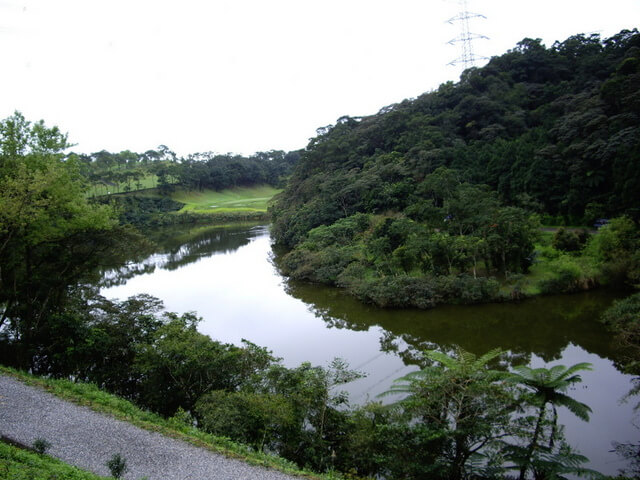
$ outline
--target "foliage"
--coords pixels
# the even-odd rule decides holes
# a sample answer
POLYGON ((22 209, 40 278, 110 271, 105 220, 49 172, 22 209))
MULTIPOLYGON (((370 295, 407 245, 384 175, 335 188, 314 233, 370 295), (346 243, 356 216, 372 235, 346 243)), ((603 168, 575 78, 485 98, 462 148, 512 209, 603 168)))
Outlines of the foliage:
POLYGON ((73 286, 90 275, 97 265, 116 257, 122 243, 140 241, 131 231, 118 226, 112 210, 107 206, 100 206, 88 202, 84 194, 82 178, 74 161, 64 159, 62 150, 68 147, 66 137, 55 127, 47 128, 42 121, 32 124, 17 112, 0 123, 0 303, 1 309, 0 326, 11 338, 19 364, 41 371, 39 364, 50 344, 47 331, 53 324, 52 317, 63 310, 73 286))
MULTIPOLYGON (((583 457, 571 457, 571 452, 562 444, 559 450, 554 450, 554 446, 559 442, 560 435, 557 423, 557 407, 561 406, 566 408, 579 418, 588 421, 591 410, 588 406, 572 398, 565 393, 571 386, 582 381, 581 377, 576 373, 582 370, 591 370, 591 365, 587 363, 581 363, 568 367, 557 365, 549 369, 545 368, 533 368, 526 366, 515 366, 514 371, 507 380, 512 383, 517 383, 530 390, 524 400, 538 410, 538 413, 532 433, 525 428, 525 434, 528 440, 527 446, 511 448, 509 458, 514 461, 520 472, 519 479, 524 480, 527 476, 528 469, 535 472, 535 478, 547 478, 552 475, 552 470, 558 465, 563 466, 559 473, 567 473, 579 469, 579 464, 587 460, 583 457), (545 438, 545 425, 547 425, 547 408, 549 404, 552 408, 552 420, 548 424, 550 428, 545 438), (548 441, 548 445, 542 444, 548 441), (552 460, 556 455, 560 456, 552 460)), ((531 419, 525 418, 525 422, 531 419)))
POLYGON ((122 457, 120 453, 115 453, 105 464, 110 471, 112 477, 116 479, 121 478, 128 469, 126 459, 122 457))
POLYGON ((626 216, 610 219, 608 224, 599 229, 598 235, 593 236, 586 249, 592 256, 600 261, 602 265, 603 276, 608 283, 622 285, 640 285, 640 229, 635 221, 626 216))
POLYGON ((269 402, 284 401, 286 405, 278 416, 272 415, 271 427, 279 445, 278 450, 279 454, 301 466, 307 466, 317 471, 326 471, 334 466, 336 452, 341 451, 344 425, 348 416, 348 396, 338 387, 363 376, 357 372, 352 371, 341 359, 334 359, 327 369, 304 363, 298 367, 289 369, 275 364, 261 378, 257 378, 253 386, 248 386, 249 391, 259 394, 269 402))
POLYGON ((514 395, 501 381, 506 377, 506 373, 490 369, 489 364, 502 354, 501 350, 494 350, 478 357, 468 352, 458 351, 451 356, 435 351, 425 352, 426 359, 439 363, 414 372, 398 380, 385 395, 398 394, 408 395, 397 404, 409 418, 408 426, 416 426, 427 443, 421 447, 432 452, 433 460, 429 474, 430 478, 467 479, 470 473, 496 475, 501 467, 497 455, 502 445, 501 439, 510 434, 511 414, 517 409, 514 395))
POLYGON ((138 226, 149 226, 153 221, 157 221, 157 217, 170 212, 177 212, 183 207, 182 203, 174 201, 165 196, 155 197, 132 195, 104 197, 97 200, 100 203, 113 205, 118 210, 120 223, 125 224, 132 224, 138 226))
POLYGON ((574 257, 570 255, 557 252, 555 258, 547 261, 545 265, 546 270, 550 275, 539 280, 538 285, 542 293, 552 294, 565 293, 587 290, 597 285, 597 271, 593 268, 592 263, 589 258, 579 257, 574 257))
POLYGON ((585 229, 580 229, 576 231, 563 228, 559 228, 554 235, 552 244, 555 249, 567 252, 573 252, 578 251, 585 246, 588 237, 588 233, 585 229))
MULTIPOLYGON (((271 208, 273 223, 272 235, 277 243, 294 250, 295 266, 289 267, 285 258, 283 271, 295 277, 345 286, 357 286, 359 280, 401 275, 420 277, 420 272, 438 275, 466 273, 481 276, 522 274, 531 266, 535 228, 534 212, 565 225, 625 215, 638 220, 637 192, 640 188, 640 156, 638 104, 640 33, 625 30, 607 40, 595 35, 576 35, 547 48, 537 39, 525 39, 504 55, 492 58, 485 67, 466 70, 458 83, 445 83, 433 92, 383 108, 378 114, 365 117, 344 117, 317 132, 301 155, 285 191, 271 208), (327 228, 356 214, 365 214, 386 220, 381 226, 372 220, 371 230, 334 243, 327 228), (314 275, 326 262, 330 268, 329 274, 314 275), (340 251, 344 243, 358 248, 340 251), (328 235, 318 243, 320 233, 328 235)), ((579 252, 586 240, 585 234, 562 229, 556 236, 555 246, 562 251, 579 252)), ((623 262, 611 262, 605 276, 639 282, 635 274, 628 276, 623 262)), ((563 283, 582 283, 574 277, 561 279, 563 283)), ((572 275, 566 268, 558 276, 572 275)))
POLYGON ((276 394, 261 394, 249 392, 231 392, 220 390, 215 390, 199 398, 195 409, 201 428, 215 435, 228 437, 234 440, 251 446, 258 451, 279 451, 283 448, 282 441, 282 436, 287 430, 291 430, 295 421, 293 407, 285 396, 276 394))
POLYGON ((83 175, 93 187, 89 190, 93 196, 115 194, 156 188, 164 195, 180 189, 199 191, 210 189, 218 191, 238 187, 269 184, 274 187, 280 186, 298 160, 300 153, 277 151, 260 152, 248 157, 238 155, 203 152, 191 154, 185 157, 179 157, 166 146, 160 145, 157 149, 139 153, 126 150, 115 154, 104 150, 90 154, 69 154, 72 159, 79 164, 83 175))
POLYGON ((45 454, 50 447, 51 447, 51 443, 45 439, 40 437, 39 437, 34 440, 32 445, 34 450, 38 453, 41 454, 45 454))
POLYGON ((165 323, 155 331, 149 343, 136 345, 136 357, 133 362, 133 370, 141 377, 137 386, 138 402, 164 414, 172 414, 180 407, 186 410, 191 410, 202 395, 213 390, 234 391, 256 374, 267 368, 274 359, 267 350, 247 342, 241 347, 214 341, 209 337, 198 332, 195 327, 199 319, 192 314, 177 315, 169 313, 165 317, 165 323))
POLYGON ((625 352, 625 369, 631 373, 636 374, 640 374, 640 293, 636 293, 621 300, 615 301, 612 306, 607 309, 602 316, 601 320, 615 333, 623 352, 625 352))
POLYGON ((285 273, 294 278, 344 287, 362 300, 384 307, 407 307, 429 308, 440 303, 477 303, 501 298, 499 284, 492 278, 493 274, 509 275, 526 271, 532 259, 538 224, 536 218, 515 207, 503 207, 490 191, 482 187, 458 182, 452 169, 440 168, 425 178, 421 188, 432 197, 427 210, 407 210, 408 214, 378 215, 359 213, 310 230, 301 243, 280 259, 279 265, 285 273), (440 188, 444 181, 449 186, 445 189, 440 188))

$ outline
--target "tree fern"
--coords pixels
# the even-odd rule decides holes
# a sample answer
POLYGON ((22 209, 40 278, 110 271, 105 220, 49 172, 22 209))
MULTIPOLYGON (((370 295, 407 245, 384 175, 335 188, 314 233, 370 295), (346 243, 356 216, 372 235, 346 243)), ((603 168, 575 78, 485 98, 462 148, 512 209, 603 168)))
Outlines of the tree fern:
POLYGON ((587 405, 572 398, 564 393, 571 385, 581 382, 582 378, 576 372, 583 370, 593 370, 590 363, 579 363, 569 367, 559 365, 549 368, 533 368, 526 366, 517 366, 507 380, 511 383, 523 385, 531 392, 527 401, 538 409, 538 416, 531 439, 527 447, 524 459, 521 463, 519 480, 524 480, 529 469, 533 467, 532 462, 540 447, 539 445, 543 430, 542 426, 545 421, 547 404, 552 405, 554 413, 549 441, 549 447, 553 447, 555 438, 557 434, 557 415, 554 410, 558 406, 564 406, 580 419, 587 421, 592 410, 587 405))
POLYGON ((492 460, 502 444, 500 440, 510 428, 510 416, 516 403, 512 394, 513 386, 501 381, 508 373, 492 370, 488 365, 504 353, 497 348, 480 356, 457 348, 451 355, 433 350, 424 352, 424 357, 433 363, 429 366, 408 374, 396 380, 391 388, 381 396, 405 395, 394 405, 409 418, 409 422, 415 425, 427 425, 437 439, 431 448, 438 449, 448 472, 447 477, 452 479, 465 478, 472 472, 501 470, 502 466, 492 460))

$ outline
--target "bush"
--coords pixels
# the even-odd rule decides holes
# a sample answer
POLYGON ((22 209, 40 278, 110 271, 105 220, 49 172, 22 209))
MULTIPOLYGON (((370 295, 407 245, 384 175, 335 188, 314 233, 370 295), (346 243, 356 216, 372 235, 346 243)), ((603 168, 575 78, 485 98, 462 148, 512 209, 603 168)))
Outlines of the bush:
POLYGON ((494 277, 489 278, 483 277, 475 278, 469 275, 464 274, 460 275, 451 275, 438 277, 438 292, 444 302, 468 304, 493 301, 499 299, 500 284, 494 277))
POLYGON ((601 317, 601 321, 607 325, 617 329, 636 324, 640 324, 640 293, 636 293, 624 299, 615 301, 612 306, 607 309, 601 317))
POLYGON ((586 264, 584 259, 577 259, 565 254, 564 254, 549 263, 550 276, 539 281, 539 287, 542 293, 547 294, 576 292, 586 290, 593 288, 597 284, 595 272, 586 264))
POLYGON ((298 280, 304 280, 332 285, 336 283, 339 276, 356 257, 356 252, 355 247, 347 247, 329 246, 321 250, 315 251, 297 248, 292 251, 283 257, 280 265, 285 273, 298 280))
POLYGON ((361 283, 352 288, 357 297, 366 302, 372 303, 378 306, 383 307, 400 308, 405 307, 429 308, 433 307, 440 302, 435 287, 435 281, 430 277, 424 277, 420 278, 405 276, 388 276, 378 279, 361 283))
POLYGON ((111 459, 107 461, 105 465, 108 467, 112 476, 117 479, 121 478, 128 469, 127 463, 125 459, 119 454, 114 454, 111 459))
POLYGON ((640 292, 621 300, 615 301, 612 306, 607 309, 601 317, 601 321, 617 334, 617 338, 621 345, 625 347, 625 367, 628 372, 636 375, 640 373, 640 292))
POLYGON ((283 395, 261 394, 242 392, 236 392, 214 391, 205 395, 198 400, 195 409, 201 428, 208 432, 218 436, 225 436, 242 443, 250 445, 259 451, 266 449, 276 451, 278 447, 278 440, 286 429, 291 428, 294 422, 292 406, 283 395))
POLYGON ((34 450, 38 453, 41 454, 45 454, 50 447, 51 447, 51 443, 45 439, 40 437, 39 437, 34 440, 34 441, 32 445, 34 450))
POLYGON ((581 250, 587 242, 589 235, 586 230, 582 229, 576 231, 560 228, 554 235, 552 244, 555 249, 567 252, 573 252, 581 250))

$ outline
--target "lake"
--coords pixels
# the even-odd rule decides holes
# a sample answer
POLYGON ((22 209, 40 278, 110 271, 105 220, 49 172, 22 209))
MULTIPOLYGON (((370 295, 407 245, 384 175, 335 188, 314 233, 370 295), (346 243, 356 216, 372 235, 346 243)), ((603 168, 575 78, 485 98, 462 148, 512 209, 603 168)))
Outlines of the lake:
POLYGON ((631 388, 631 377, 615 368, 619 353, 611 336, 596 319, 619 296, 612 292, 598 291, 572 295, 539 297, 518 303, 439 307, 432 310, 385 310, 363 304, 337 289, 288 281, 276 269, 268 227, 263 224, 181 230, 153 235, 159 249, 140 264, 126 265, 120 272, 108 274, 113 285, 102 290, 105 297, 122 299, 141 293, 148 293, 163 300, 167 309, 179 313, 194 311, 203 318, 198 330, 218 340, 238 344, 244 339, 268 348, 288 366, 296 366, 305 361, 325 367, 335 356, 344 359, 354 369, 365 373, 366 377, 347 386, 352 403, 363 403, 388 389, 393 380, 417 368, 415 360, 424 348, 450 351, 457 346, 478 355, 497 347, 508 351, 507 359, 511 365, 528 364, 535 367, 572 364, 585 361, 593 364, 594 371, 581 373, 584 381, 568 393, 594 410, 590 422, 582 422, 565 410, 560 410, 560 422, 565 424, 568 443, 592 460, 589 466, 607 474, 615 474, 623 464, 611 450, 613 442, 637 441, 639 431, 634 424, 633 403, 621 403, 621 399, 631 388))

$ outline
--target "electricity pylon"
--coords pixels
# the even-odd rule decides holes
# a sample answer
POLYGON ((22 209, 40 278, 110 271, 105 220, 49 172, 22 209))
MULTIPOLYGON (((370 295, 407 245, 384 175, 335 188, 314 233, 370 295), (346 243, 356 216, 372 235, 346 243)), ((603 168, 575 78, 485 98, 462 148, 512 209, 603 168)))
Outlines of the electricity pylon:
POLYGON ((455 66, 462 64, 465 70, 466 69, 475 65, 477 61, 486 59, 486 57, 476 55, 473 51, 472 41, 478 39, 488 39, 488 37, 471 32, 469 26, 469 20, 473 18, 486 18, 485 16, 477 13, 469 12, 467 5, 467 0, 457 0, 460 7, 460 12, 455 16, 448 20, 449 24, 459 23, 461 30, 460 35, 447 42, 452 45, 457 43, 461 44, 461 55, 448 64, 455 66))

